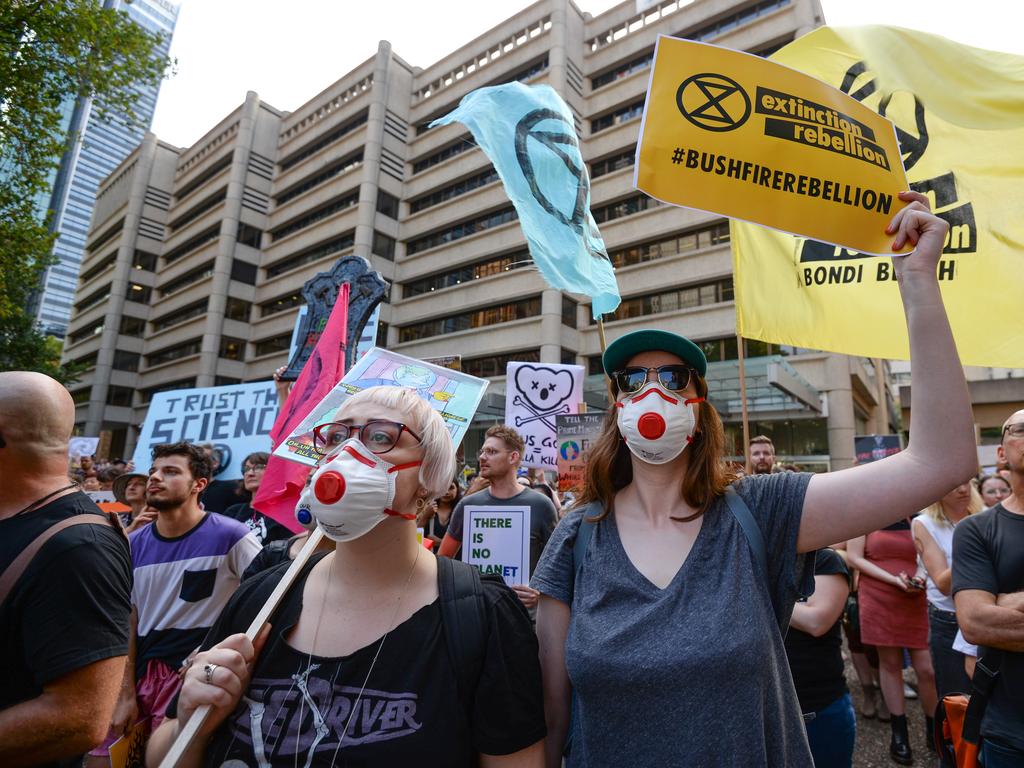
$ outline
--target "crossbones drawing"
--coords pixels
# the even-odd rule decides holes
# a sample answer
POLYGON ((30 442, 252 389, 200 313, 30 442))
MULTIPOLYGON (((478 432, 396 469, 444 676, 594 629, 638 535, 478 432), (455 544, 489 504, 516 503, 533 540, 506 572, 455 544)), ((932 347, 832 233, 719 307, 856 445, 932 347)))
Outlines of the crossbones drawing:
POLYGON ((513 401, 514 405, 524 407, 534 415, 527 417, 515 416, 515 426, 519 427, 523 425, 537 420, 541 421, 553 431, 556 430, 555 424, 549 420, 551 416, 570 413, 571 411, 570 407, 566 404, 547 411, 539 411, 529 402, 518 395, 516 395, 513 401))

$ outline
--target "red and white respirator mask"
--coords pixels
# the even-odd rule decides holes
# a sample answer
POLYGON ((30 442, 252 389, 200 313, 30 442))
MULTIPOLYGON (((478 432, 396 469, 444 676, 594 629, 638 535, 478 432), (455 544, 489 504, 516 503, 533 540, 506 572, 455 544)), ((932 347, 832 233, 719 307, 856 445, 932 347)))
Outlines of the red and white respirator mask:
POLYGON ((697 420, 694 405, 703 402, 704 398, 683 399, 679 395, 664 388, 657 382, 648 382, 643 388, 623 401, 616 403, 618 428, 631 452, 638 458, 650 464, 662 464, 674 460, 692 442, 697 420))
POLYGON ((389 517, 395 516, 410 520, 415 519, 415 514, 404 514, 391 509, 395 499, 397 471, 420 466, 420 461, 395 466, 369 451, 358 439, 353 438, 344 442, 331 457, 329 461, 318 468, 302 493, 295 515, 301 520, 305 512, 317 522, 327 537, 337 542, 352 541, 364 535, 389 517))

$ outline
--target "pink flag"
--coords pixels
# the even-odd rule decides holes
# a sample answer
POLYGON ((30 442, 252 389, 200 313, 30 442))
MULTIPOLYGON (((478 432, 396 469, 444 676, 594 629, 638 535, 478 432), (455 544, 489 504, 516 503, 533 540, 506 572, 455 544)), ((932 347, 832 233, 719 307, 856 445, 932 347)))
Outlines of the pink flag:
MULTIPOLYGON (((345 283, 340 286, 335 304, 313 352, 304 366, 278 416, 271 433, 272 445, 275 450, 319 402, 331 391, 344 375, 348 308, 350 285, 345 283)), ((293 514, 311 467, 271 455, 259 489, 252 503, 253 507, 294 532, 301 532, 303 529, 293 514)))

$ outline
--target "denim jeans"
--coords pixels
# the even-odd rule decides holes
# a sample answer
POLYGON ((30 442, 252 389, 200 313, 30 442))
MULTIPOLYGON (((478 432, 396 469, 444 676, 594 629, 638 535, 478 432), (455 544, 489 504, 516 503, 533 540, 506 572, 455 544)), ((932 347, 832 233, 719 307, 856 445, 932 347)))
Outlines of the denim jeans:
POLYGON ((850 694, 846 693, 830 705, 815 713, 815 717, 806 723, 808 740, 816 768, 851 768, 856 734, 856 720, 850 694))
POLYGON ((936 687, 939 699, 950 693, 971 693, 970 681, 964 668, 964 655, 952 648, 958 628, 956 613, 940 610, 929 604, 928 610, 930 630, 929 644, 936 681, 936 687))
POLYGON ((1024 752, 1008 746, 983 739, 980 754, 980 761, 984 768, 1021 768, 1024 764, 1024 752))

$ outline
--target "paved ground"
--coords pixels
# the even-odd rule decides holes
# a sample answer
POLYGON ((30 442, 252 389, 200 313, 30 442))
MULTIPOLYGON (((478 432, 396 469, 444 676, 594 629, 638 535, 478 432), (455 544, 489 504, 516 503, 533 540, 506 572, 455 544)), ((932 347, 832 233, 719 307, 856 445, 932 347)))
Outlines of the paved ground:
MULTIPOLYGON (((854 670, 844 646, 844 655, 847 659, 846 664, 846 675, 857 714, 857 735, 854 759, 854 768, 898 768, 898 764, 889 757, 890 725, 874 719, 868 720, 860 715, 862 700, 861 690, 854 670)), ((913 765, 922 768, 932 768, 938 764, 934 754, 927 750, 924 731, 924 716, 918 700, 907 700, 908 727, 915 760, 913 765)), ((911 672, 908 679, 913 679, 911 672)))

